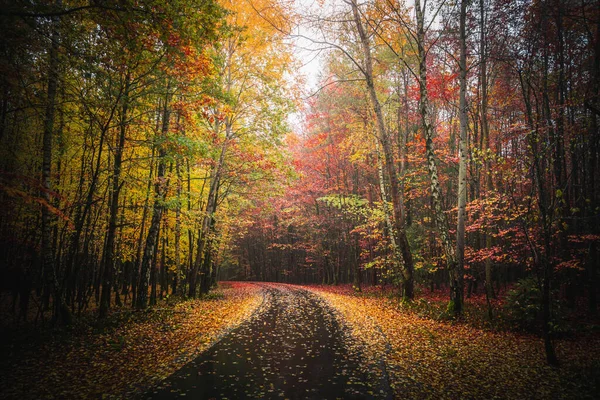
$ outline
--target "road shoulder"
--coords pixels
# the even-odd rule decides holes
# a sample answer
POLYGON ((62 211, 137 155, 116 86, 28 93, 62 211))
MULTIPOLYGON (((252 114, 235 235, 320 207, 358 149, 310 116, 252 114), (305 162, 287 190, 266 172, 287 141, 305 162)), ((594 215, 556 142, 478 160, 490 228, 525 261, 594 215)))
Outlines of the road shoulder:
POLYGON ((211 346, 228 332, 250 318, 263 302, 263 289, 253 283, 225 282, 205 299, 182 302, 174 305, 162 305, 141 313, 123 309, 114 313, 109 319, 113 325, 100 328, 92 325, 74 327, 72 332, 56 333, 39 340, 23 341, 7 349, 2 365, 0 398, 30 399, 45 398, 131 398, 167 377, 211 346))

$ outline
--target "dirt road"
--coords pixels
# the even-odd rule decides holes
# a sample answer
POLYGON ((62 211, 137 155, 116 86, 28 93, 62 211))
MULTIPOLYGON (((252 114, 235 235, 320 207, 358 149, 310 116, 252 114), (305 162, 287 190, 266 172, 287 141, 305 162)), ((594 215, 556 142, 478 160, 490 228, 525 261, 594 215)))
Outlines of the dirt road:
POLYGON ((389 390, 369 367, 360 354, 366 350, 358 350, 345 327, 336 318, 334 313, 321 298, 300 288, 281 284, 260 284, 263 288, 264 302, 254 317, 227 335, 217 343, 145 395, 149 399, 170 399, 179 398, 210 399, 271 398, 292 399, 348 399, 389 398, 389 390))

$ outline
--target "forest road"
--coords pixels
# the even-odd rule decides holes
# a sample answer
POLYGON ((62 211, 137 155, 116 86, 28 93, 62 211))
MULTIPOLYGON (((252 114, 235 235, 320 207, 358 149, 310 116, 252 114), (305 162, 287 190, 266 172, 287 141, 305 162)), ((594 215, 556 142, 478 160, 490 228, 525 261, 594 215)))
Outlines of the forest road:
POLYGON ((299 288, 282 284, 261 283, 265 299, 259 311, 249 320, 225 336, 217 343, 143 396, 147 399, 173 399, 178 398, 213 399, 362 399, 391 398, 390 390, 370 367, 363 357, 364 351, 354 346, 347 330, 336 318, 333 312, 319 296, 299 288))

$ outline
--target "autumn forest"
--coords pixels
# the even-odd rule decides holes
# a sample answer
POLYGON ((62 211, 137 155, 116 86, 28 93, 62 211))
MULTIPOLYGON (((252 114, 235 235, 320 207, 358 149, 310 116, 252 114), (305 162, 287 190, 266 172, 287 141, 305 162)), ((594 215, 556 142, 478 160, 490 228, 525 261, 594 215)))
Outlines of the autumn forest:
POLYGON ((0 13, 0 331, 4 337, 0 365, 0 398, 331 398, 579 398, 597 398, 600 388, 600 320, 597 301, 600 283, 600 2, 585 0, 1 0, 0 13))

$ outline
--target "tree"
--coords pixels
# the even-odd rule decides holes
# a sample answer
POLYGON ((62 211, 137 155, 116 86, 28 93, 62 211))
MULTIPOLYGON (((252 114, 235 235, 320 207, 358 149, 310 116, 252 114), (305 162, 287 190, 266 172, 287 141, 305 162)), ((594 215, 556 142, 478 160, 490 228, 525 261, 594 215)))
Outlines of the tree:
MULTIPOLYGON (((415 7, 417 25, 416 30, 416 37, 419 61, 419 109, 421 117, 421 126, 425 137, 426 147, 427 164, 431 182, 431 193, 436 225, 441 238, 450 277, 450 307, 456 316, 461 314, 463 306, 462 301, 463 296, 462 273, 457 262, 456 253, 449 236, 449 228, 447 218, 442 207, 442 196, 433 144, 434 130, 430 109, 427 85, 427 53, 425 47, 425 32, 424 11, 419 0, 415 0, 415 7)), ((461 107, 461 114, 465 108, 461 107)))
POLYGON ((462 313, 464 286, 463 282, 464 268, 465 238, 465 232, 467 193, 467 131, 468 123, 466 98, 467 86, 467 47, 466 26, 467 0, 461 0, 460 7, 460 58, 459 62, 460 76, 460 91, 459 110, 460 128, 459 151, 458 195, 457 239, 456 242, 456 271, 451 273, 451 285, 454 290, 454 294, 450 297, 454 302, 455 315, 462 313))
MULTIPOLYGON (((394 237, 391 242, 398 246, 398 249, 402 259, 398 258, 402 269, 403 283, 403 298, 406 300, 412 300, 414 296, 413 281, 412 275, 414 267, 410 248, 404 227, 405 223, 401 204, 397 171, 395 166, 388 134, 386 130, 383 115, 375 87, 373 73, 373 69, 370 44, 365 28, 362 22, 361 15, 356 1, 352 0, 350 4, 352 8, 352 13, 362 48, 363 54, 363 65, 356 64, 365 78, 368 93, 375 115, 377 128, 379 135, 379 139, 382 145, 387 170, 390 182, 390 188, 394 219, 394 237)), ((383 200, 385 203, 385 196, 383 200)))
MULTIPOLYGON (((57 274, 52 247, 52 239, 51 235, 53 222, 53 217, 48 207, 53 201, 51 197, 52 189, 51 177, 52 173, 52 160, 54 131, 55 127, 56 100, 58 88, 59 74, 59 57, 58 53, 60 42, 59 25, 60 21, 59 16, 52 17, 48 66, 47 86, 43 135, 42 188, 41 196, 45 203, 42 207, 42 250, 44 285, 44 308, 48 308, 50 304, 50 296, 53 295, 54 306, 53 319, 62 319, 64 323, 69 323, 70 315, 63 303, 62 292, 59 287, 57 274)), ((61 6, 62 1, 58 0, 57 6, 61 6)))

